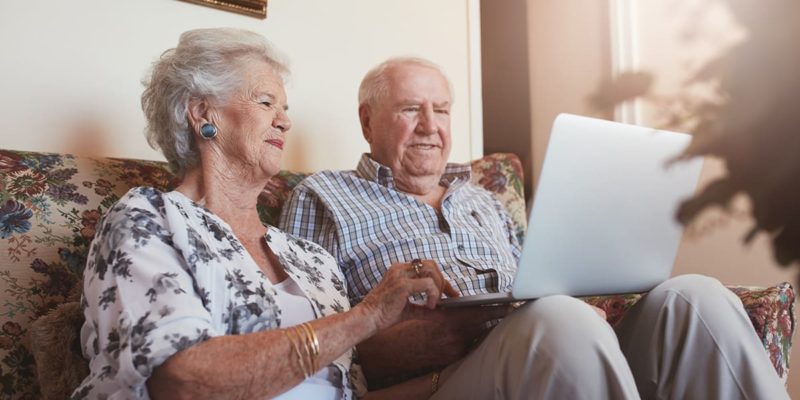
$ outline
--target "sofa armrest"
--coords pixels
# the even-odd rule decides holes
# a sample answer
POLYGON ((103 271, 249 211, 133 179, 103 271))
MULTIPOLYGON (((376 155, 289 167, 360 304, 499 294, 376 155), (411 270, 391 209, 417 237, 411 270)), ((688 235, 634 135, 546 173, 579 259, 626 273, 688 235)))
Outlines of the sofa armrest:
POLYGON ((791 350, 793 335, 796 327, 795 298, 793 287, 789 283, 785 282, 778 285, 766 288, 739 286, 727 287, 739 296, 761 341, 769 355, 780 377, 785 381, 789 371, 789 358, 791 350))
POLYGON ((471 179, 472 183, 483 188, 493 194, 507 212, 513 224, 513 229, 521 244, 524 239, 527 223, 522 164, 517 156, 512 153, 493 153, 471 162, 472 175, 471 179))
MULTIPOLYGON (((741 300, 754 328, 770 358, 772 363, 781 379, 786 382, 789 369, 789 356, 791 351, 792 339, 796 324, 796 318, 794 306, 795 295, 792 286, 785 282, 774 286, 765 288, 740 286, 728 286, 741 300)), ((641 298, 643 294, 626 294, 606 296, 590 296, 582 299, 587 302, 606 311, 608 322, 615 326, 624 316, 627 311, 641 298)))

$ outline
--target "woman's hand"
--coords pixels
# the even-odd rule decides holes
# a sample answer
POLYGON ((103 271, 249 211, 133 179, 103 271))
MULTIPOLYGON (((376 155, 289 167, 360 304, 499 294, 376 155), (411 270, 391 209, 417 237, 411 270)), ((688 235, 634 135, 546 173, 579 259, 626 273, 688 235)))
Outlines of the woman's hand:
POLYGON ((426 295, 426 308, 434 309, 443 292, 450 297, 456 297, 460 295, 444 277, 436 264, 434 260, 415 260, 410 263, 400 263, 391 265, 380 282, 364 299, 359 305, 366 309, 373 320, 377 330, 385 329, 409 317, 411 313, 420 311, 421 306, 410 304, 408 298, 415 294, 422 293, 426 295))

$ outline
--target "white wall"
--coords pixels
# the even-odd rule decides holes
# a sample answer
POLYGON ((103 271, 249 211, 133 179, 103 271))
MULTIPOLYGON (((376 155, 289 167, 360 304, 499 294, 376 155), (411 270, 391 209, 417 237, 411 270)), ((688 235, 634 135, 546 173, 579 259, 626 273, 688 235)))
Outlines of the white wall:
POLYGON ((471 158, 468 17, 468 0, 270 0, 266 21, 174 0, 28 0, 24 1, 0 0, 0 118, 3 128, 0 137, 0 148, 77 153, 91 155, 160 159, 161 155, 148 147, 143 137, 144 119, 138 102, 142 89, 140 80, 150 63, 164 50, 175 46, 180 33, 191 28, 225 26, 248 28, 266 35, 290 60, 293 74, 287 88, 294 126, 289 136, 283 167, 303 171, 352 168, 361 152, 367 150, 358 126, 356 93, 361 78, 368 69, 391 55, 419 55, 441 64, 454 83, 456 101, 453 112, 454 145, 451 159, 462 162, 471 158))

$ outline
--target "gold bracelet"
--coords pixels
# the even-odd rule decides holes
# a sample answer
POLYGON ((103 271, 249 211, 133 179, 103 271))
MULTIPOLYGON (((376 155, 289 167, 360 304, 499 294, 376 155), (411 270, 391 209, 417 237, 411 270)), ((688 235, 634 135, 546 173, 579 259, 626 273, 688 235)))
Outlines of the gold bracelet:
MULTIPOLYGON (((297 332, 297 327, 293 327, 290 338, 297 357, 305 378, 309 377, 313 374, 311 370, 313 368, 308 361, 306 356, 303 355, 301 350, 300 343, 302 339, 298 331, 297 332)), ((305 351, 307 354, 307 349, 305 351)))
POLYGON ((306 330, 310 338, 313 348, 315 356, 318 356, 320 348, 318 338, 312 325, 311 324, 306 322, 302 324, 302 325, 306 330))
POLYGON ((305 331, 306 335, 307 343, 310 347, 312 351, 310 355, 311 361, 312 366, 315 372, 319 370, 318 358, 320 349, 318 338, 313 328, 308 322, 300 324, 305 331))
POLYGON ((304 324, 296 325, 297 332, 299 337, 301 332, 305 339, 303 343, 306 354, 308 358, 308 363, 311 369, 311 376, 318 370, 317 359, 318 349, 315 347, 313 339, 311 335, 314 334, 304 324))
POLYGON ((313 346, 307 332, 303 326, 299 325, 294 326, 295 334, 299 337, 306 360, 307 364, 308 365, 312 376, 315 371, 314 359, 313 354, 313 346))
POLYGON ((431 395, 433 395, 438 389, 440 374, 439 370, 433 373, 431 380, 431 395))
POLYGON ((289 332, 294 328, 290 328, 282 330, 290 342, 294 351, 297 356, 300 367, 303 373, 305 378, 308 378, 310 375, 306 366, 304 358, 301 354, 296 341, 289 332))

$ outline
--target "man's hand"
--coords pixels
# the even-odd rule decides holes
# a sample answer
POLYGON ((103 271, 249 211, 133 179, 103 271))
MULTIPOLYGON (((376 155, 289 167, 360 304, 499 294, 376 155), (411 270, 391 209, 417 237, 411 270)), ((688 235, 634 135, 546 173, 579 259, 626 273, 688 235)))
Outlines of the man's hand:
POLYGON ((430 260, 424 261, 417 259, 409 263, 401 263, 393 264, 384 274, 378 285, 357 305, 353 309, 366 310, 366 314, 378 331, 383 330, 403 320, 424 318, 427 310, 435 309, 438 300, 443 294, 451 297, 459 296, 459 292, 446 280, 434 261, 430 260), (423 292, 426 296, 426 302, 423 306, 409 304, 409 297, 423 292))
POLYGON ((359 357, 366 376, 371 381, 380 381, 399 375, 425 372, 451 364, 466 355, 476 340, 486 331, 486 322, 502 318, 513 309, 508 305, 422 310, 410 320, 399 323, 379 333, 358 345, 359 357))

